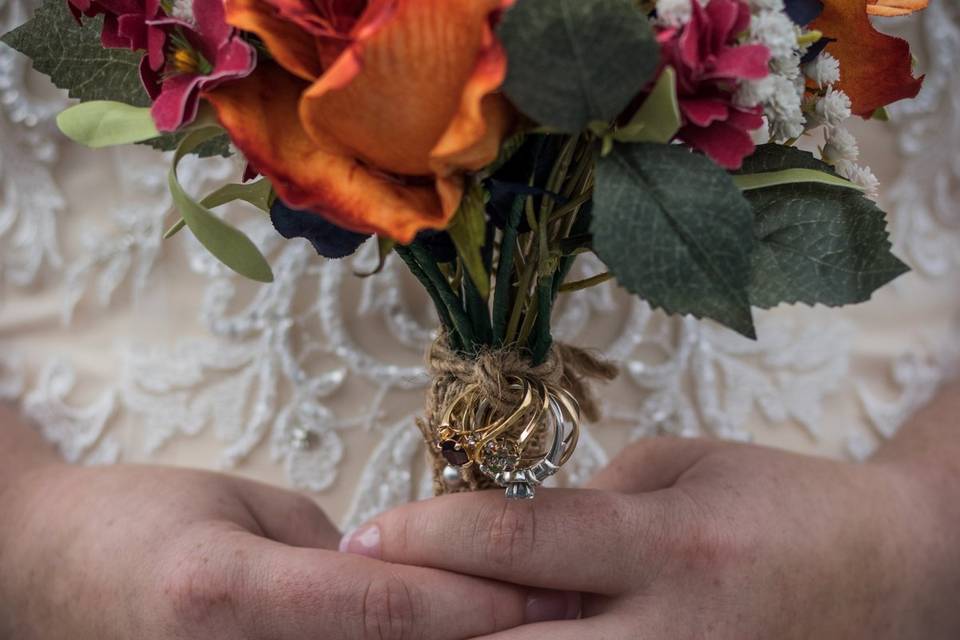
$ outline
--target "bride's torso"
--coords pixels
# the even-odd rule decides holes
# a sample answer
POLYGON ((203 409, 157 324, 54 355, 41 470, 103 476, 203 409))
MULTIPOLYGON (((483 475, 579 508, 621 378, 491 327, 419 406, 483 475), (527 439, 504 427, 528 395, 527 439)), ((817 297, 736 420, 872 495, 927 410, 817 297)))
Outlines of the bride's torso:
MULTIPOLYGON (((164 180, 167 159, 144 148, 91 152, 66 143, 56 133, 51 119, 64 103, 10 49, 0 48, 0 396, 18 402, 70 460, 86 462, 143 461, 225 469, 260 479, 305 489, 345 526, 429 491, 415 418, 422 406, 426 380, 420 358, 433 333, 428 301, 394 262, 376 277, 357 278, 376 262, 370 246, 352 261, 322 261, 305 242, 280 240, 265 219, 244 209, 229 213, 269 252, 277 281, 268 287, 245 282, 222 269, 186 233, 164 243, 160 238, 171 218, 164 180)), ((790 307, 758 313, 759 342, 752 343, 712 324, 664 317, 608 285, 573 295, 562 304, 555 319, 558 337, 600 350, 623 365, 620 380, 599 390, 607 410, 603 425, 589 425, 564 481, 581 482, 633 438, 660 433, 740 439, 833 456, 863 457, 934 392, 960 355, 960 333, 954 324, 960 307, 960 213, 953 200, 960 191, 960 168, 952 145, 960 139, 960 11, 936 1, 921 18, 896 25, 910 37, 929 74, 919 101, 893 108, 894 125, 865 124, 858 130, 865 158, 882 180, 896 252, 915 269, 863 305, 841 310, 790 307)), ((187 163, 181 173, 198 193, 236 173, 230 159, 187 163)), ((31 8, 29 0, 0 0, 0 31, 24 20, 31 8)), ((578 268, 589 275, 597 266, 584 259, 578 268)))

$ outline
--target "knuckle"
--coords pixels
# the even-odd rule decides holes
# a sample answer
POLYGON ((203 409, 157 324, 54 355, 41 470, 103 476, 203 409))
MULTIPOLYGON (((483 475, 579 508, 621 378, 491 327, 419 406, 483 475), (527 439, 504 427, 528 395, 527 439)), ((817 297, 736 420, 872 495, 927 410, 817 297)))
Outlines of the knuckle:
POLYGON ((741 536, 736 534, 730 527, 724 525, 723 519, 713 512, 698 505, 692 504, 683 517, 681 530, 683 534, 674 539, 672 554, 686 568, 699 571, 723 569, 739 563, 749 551, 750 544, 741 536))
POLYGON ((499 567, 510 567, 517 568, 520 564, 533 558, 537 547, 537 531, 535 510, 530 502, 505 501, 492 508, 496 510, 489 515, 487 525, 479 527, 475 530, 487 532, 480 541, 480 554, 486 563, 499 567))
POLYGON ((411 640, 418 637, 417 627, 418 613, 421 602, 415 588, 395 575, 375 577, 367 586, 362 602, 363 638, 371 640, 411 640))
POLYGON ((188 553, 180 556, 173 562, 161 580, 162 590, 174 619, 183 625, 199 625, 208 623, 232 609, 233 593, 232 580, 228 572, 218 570, 209 554, 198 549, 193 553, 188 553))

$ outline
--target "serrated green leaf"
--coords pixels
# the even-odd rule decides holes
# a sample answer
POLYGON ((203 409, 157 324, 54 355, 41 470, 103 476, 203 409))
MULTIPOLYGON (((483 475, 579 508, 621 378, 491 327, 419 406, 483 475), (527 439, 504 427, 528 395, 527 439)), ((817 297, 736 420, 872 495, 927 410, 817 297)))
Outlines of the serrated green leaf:
POLYGON ((149 108, 133 106, 113 101, 98 101, 83 102, 68 108, 57 116, 57 124, 62 133, 76 142, 92 148, 98 148, 135 143, 159 136, 149 108))
POLYGON ((142 86, 139 75, 141 54, 124 49, 106 49, 101 45, 100 38, 103 16, 84 20, 83 25, 78 24, 69 11, 67 1, 47 0, 37 9, 33 19, 2 37, 2 41, 30 58, 36 70, 49 76, 56 86, 67 91, 69 96, 83 101, 110 100, 141 107, 149 106, 150 101, 142 86))
MULTIPOLYGON (((44 0, 29 21, 3 36, 0 40, 30 58, 36 71, 49 76, 54 85, 67 91, 69 97, 85 102, 99 100, 114 101, 137 107, 149 107, 151 102, 140 81, 139 67, 142 54, 124 49, 105 49, 99 40, 104 17, 86 18, 79 25, 70 12, 66 0, 44 0)), ((229 140, 225 134, 209 141, 193 151, 202 157, 210 155, 229 155, 229 140)), ((185 134, 167 134, 142 142, 155 148, 167 151, 176 149, 185 134)))
POLYGON ((669 312, 712 318, 748 337, 755 337, 748 294, 751 272, 753 216, 750 206, 727 173, 706 158, 679 146, 643 143, 632 145, 620 145, 608 156, 598 161, 592 225, 593 248, 622 285, 654 306, 669 312))
POLYGON ((184 139, 176 153, 168 177, 168 184, 174 205, 180 213, 186 225, 205 248, 225 265, 244 276, 260 282, 273 282, 273 274, 269 264, 254 243, 242 232, 228 224, 191 198, 183 189, 177 177, 177 168, 181 159, 193 149, 214 137, 221 134, 222 130, 211 127, 190 132, 184 139))
POLYGON ((490 289, 489 276, 484 265, 482 252, 486 239, 486 219, 484 205, 484 192, 480 186, 476 185, 465 194, 459 209, 447 229, 447 230, 470 277, 481 297, 485 299, 489 296, 490 289))
MULTIPOLYGON (((782 303, 822 304, 834 307, 868 300, 874 291, 909 270, 891 251, 883 212, 873 202, 855 190, 819 183, 807 183, 779 186, 746 192, 746 196, 754 208, 756 247, 753 257, 753 273, 750 295, 753 305, 766 308, 782 303)), ((745 161, 743 171, 753 172, 778 171, 791 166, 832 174, 831 168, 808 153, 798 149, 776 145, 764 145, 745 161)))
POLYGON ((672 67, 666 67, 649 95, 641 107, 626 125, 613 133, 613 137, 616 141, 633 143, 650 142, 666 144, 672 140, 679 130, 682 122, 676 90, 676 74, 672 67))
POLYGON ((733 177, 735 184, 743 191, 747 191, 792 184, 809 183, 815 183, 863 191, 861 187, 835 174, 813 169, 800 168, 747 174, 738 174, 733 177))
POLYGON ((609 121, 618 115, 651 79, 658 66, 659 50, 647 17, 629 0, 522 0, 507 11, 498 27, 498 35, 506 50, 509 63, 504 92, 518 108, 535 121, 556 131, 578 133, 592 121, 609 121))

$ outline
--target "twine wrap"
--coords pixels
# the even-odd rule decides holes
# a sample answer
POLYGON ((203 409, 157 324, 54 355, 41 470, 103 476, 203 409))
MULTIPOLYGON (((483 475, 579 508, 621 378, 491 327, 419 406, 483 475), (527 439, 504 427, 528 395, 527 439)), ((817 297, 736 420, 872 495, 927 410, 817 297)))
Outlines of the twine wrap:
POLYGON ((475 358, 466 359, 450 348, 445 335, 441 334, 428 350, 427 364, 432 380, 427 392, 425 417, 417 422, 426 443, 433 473, 435 495, 493 488, 495 484, 480 472, 476 465, 461 469, 462 484, 452 488, 443 481, 443 470, 448 464, 435 446, 435 429, 449 402, 453 401, 467 387, 476 383, 496 414, 509 414, 522 400, 522 392, 511 388, 511 379, 522 378, 541 381, 563 387, 575 397, 585 418, 594 422, 600 419, 600 410, 590 388, 590 380, 612 381, 619 373, 616 366, 581 348, 558 342, 554 344, 543 363, 533 366, 524 352, 515 349, 483 350, 475 358))

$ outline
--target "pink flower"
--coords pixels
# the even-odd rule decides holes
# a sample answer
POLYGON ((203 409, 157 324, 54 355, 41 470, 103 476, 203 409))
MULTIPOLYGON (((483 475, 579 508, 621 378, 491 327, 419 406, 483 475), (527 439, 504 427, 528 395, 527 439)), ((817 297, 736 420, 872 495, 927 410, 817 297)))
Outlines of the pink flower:
POLYGON ((770 53, 766 46, 755 44, 739 44, 738 38, 750 25, 750 12, 748 6, 738 0, 711 0, 704 8, 698 0, 691 0, 692 10, 690 22, 684 26, 664 28, 658 31, 657 38, 661 46, 663 65, 673 67, 677 75, 677 91, 683 123, 678 135, 679 139, 704 153, 721 166, 730 169, 740 168, 743 158, 753 153, 755 146, 749 133, 763 125, 762 107, 746 108, 735 106, 734 95, 741 80, 760 80, 769 74, 770 53))
POLYGON ((167 132, 176 130, 196 119, 201 91, 212 89, 226 81, 245 77, 252 72, 256 64, 256 53, 252 46, 242 39, 236 30, 226 23, 223 0, 193 0, 191 22, 180 18, 164 17, 148 22, 148 26, 162 29, 166 34, 165 66, 160 71, 152 65, 152 55, 146 56, 141 66, 141 78, 150 96, 154 101, 151 112, 158 129, 167 132))

